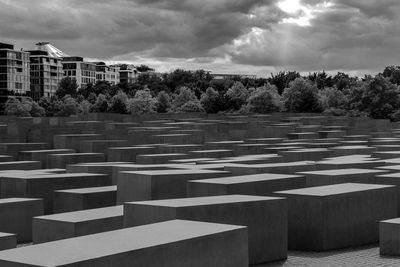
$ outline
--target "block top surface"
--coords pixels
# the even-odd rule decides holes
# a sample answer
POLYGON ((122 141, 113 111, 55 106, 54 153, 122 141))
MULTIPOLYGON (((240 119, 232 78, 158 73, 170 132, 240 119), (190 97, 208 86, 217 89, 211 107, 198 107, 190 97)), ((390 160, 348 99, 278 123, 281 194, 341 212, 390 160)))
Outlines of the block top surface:
POLYGON ((299 162, 294 162, 276 163, 257 164, 235 164, 230 166, 230 167, 245 168, 253 168, 258 169, 274 167, 282 167, 301 166, 313 165, 316 163, 312 161, 301 161, 299 162))
POLYGON ((327 196, 343 194, 350 194, 356 192, 366 191, 371 190, 375 190, 395 187, 396 186, 388 185, 367 184, 353 183, 346 183, 342 184, 339 184, 323 186, 314 187, 291 190, 274 192, 278 194, 289 195, 294 195, 315 196, 322 197, 327 196))
POLYGON ((0 252, 0 261, 5 261, 21 263, 36 266, 59 266, 70 265, 80 262, 135 250, 143 249, 210 235, 242 229, 246 227, 229 225, 178 220, 130 228, 67 239, 14 249, 0 252))
POLYGON ((5 237, 9 237, 16 236, 16 234, 8 233, 0 232, 0 238, 5 237))
POLYGON ((101 177, 108 176, 105 174, 83 173, 52 173, 48 172, 46 173, 27 173, 29 174, 23 173, 12 173, 8 175, 3 175, 3 178, 24 179, 32 180, 37 179, 51 179, 72 178, 93 177, 101 177))
POLYGON ((112 207, 84 210, 71 212, 61 213, 36 217, 35 218, 47 220, 61 221, 66 222, 76 223, 84 221, 88 221, 112 217, 123 216, 123 206, 112 206, 112 207))
POLYGON ((250 183, 262 181, 268 181, 284 179, 291 179, 305 177, 301 175, 274 174, 268 173, 263 173, 261 174, 234 176, 219 178, 205 179, 188 181, 191 182, 199 183, 212 184, 218 184, 227 185, 231 184, 250 183))
POLYGON ((183 168, 185 169, 172 169, 160 170, 140 171, 122 171, 121 173, 135 174, 140 175, 156 176, 171 175, 178 175, 199 174, 219 174, 230 173, 226 171, 207 170, 191 168, 187 169, 183 168))
POLYGON ((81 188, 75 189, 61 190, 57 190, 54 192, 69 193, 84 194, 97 193, 113 191, 117 191, 117 186, 105 186, 103 187, 99 187, 81 188))
POLYGON ((396 224, 400 225, 400 218, 396 218, 392 219, 383 221, 381 221, 381 223, 396 224))
POLYGON ((183 207, 199 206, 212 205, 216 205, 236 203, 249 202, 267 201, 274 200, 281 200, 285 198, 277 197, 264 197, 260 196, 240 195, 225 195, 221 196, 200 197, 190 198, 170 199, 149 201, 131 202, 126 203, 126 205, 132 204, 139 205, 159 206, 168 207, 172 207, 176 208, 183 207))
POLYGON ((348 175, 367 174, 381 174, 386 172, 382 170, 365 169, 353 168, 348 168, 346 169, 341 169, 325 170, 317 171, 303 172, 299 172, 299 174, 309 175, 328 176, 339 176, 348 175))
POLYGON ((3 204, 14 203, 27 202, 38 201, 42 201, 42 199, 36 198, 7 198, 3 199, 0 199, 0 205, 3 204))

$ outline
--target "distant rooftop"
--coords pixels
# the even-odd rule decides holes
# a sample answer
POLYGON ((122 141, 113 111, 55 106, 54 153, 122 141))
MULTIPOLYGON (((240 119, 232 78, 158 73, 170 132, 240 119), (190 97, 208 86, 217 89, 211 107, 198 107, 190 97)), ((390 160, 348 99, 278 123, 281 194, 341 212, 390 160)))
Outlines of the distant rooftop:
POLYGON ((0 41, 0 49, 9 49, 13 50, 14 48, 15 47, 11 44, 1 43, 0 41))
POLYGON ((40 42, 36 44, 37 48, 37 50, 49 52, 48 53, 49 56, 58 58, 69 57, 69 55, 60 50, 48 42, 40 42))

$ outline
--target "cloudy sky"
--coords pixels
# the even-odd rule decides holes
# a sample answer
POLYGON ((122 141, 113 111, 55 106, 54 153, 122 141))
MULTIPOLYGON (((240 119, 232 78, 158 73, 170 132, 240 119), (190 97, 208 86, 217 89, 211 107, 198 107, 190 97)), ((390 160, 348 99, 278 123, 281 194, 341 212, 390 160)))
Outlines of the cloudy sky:
POLYGON ((147 64, 161 71, 169 71, 176 68, 195 69, 204 69, 220 73, 256 74, 263 77, 280 70, 294 70, 305 72, 318 70, 350 72, 357 75, 380 72, 386 65, 400 65, 400 0, 332 0, 328 1, 310 0, 50 0, 0 0, 0 42, 9 42, 15 44, 17 48, 32 49, 37 41, 49 41, 67 54, 112 62, 125 61, 137 64, 147 64))

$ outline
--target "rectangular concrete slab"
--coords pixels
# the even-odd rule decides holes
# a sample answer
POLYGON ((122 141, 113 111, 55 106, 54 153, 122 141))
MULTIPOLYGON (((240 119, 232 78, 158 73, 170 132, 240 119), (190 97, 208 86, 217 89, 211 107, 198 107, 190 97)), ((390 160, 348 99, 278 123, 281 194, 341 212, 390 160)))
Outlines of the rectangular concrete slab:
POLYGON ((397 213, 397 203, 396 188, 393 186, 351 183, 340 184, 307 188, 276 192, 276 196, 287 197, 289 201, 289 249, 298 250, 303 250, 322 251, 362 245, 373 243, 378 241, 378 221, 396 217, 397 213))
POLYGON ((194 197, 218 195, 236 194, 240 194, 264 196, 271 196, 273 192, 298 188, 304 188, 306 184, 305 176, 299 175, 276 174, 266 173, 262 174, 236 176, 188 181, 187 188, 187 193, 188 197, 194 197))
POLYGON ((45 215, 53 212, 54 191, 57 190, 81 188, 100 186, 106 186, 110 185, 109 176, 101 174, 79 173, 66 174, 40 173, 33 174, 25 173, 15 173, 2 177, 1 196, 3 198, 16 197, 43 198, 44 202, 45 215))
POLYGON ((381 255, 392 256, 400 256, 400 218, 393 219, 387 220, 379 222, 379 246, 381 255))
POLYGON ((125 172, 120 172, 118 177, 117 192, 117 205, 129 201, 154 200, 161 199, 186 197, 187 193, 186 183, 190 180, 195 179, 204 179, 228 176, 231 173, 224 171, 205 170, 193 169, 184 169, 180 170, 163 170, 147 171, 125 172))
POLYGON ((15 234, 18 242, 30 242, 32 239, 32 218, 36 216, 41 216, 44 212, 43 203, 43 199, 21 198, 7 198, 3 199, 0 199, 0 231, 15 234))
POLYGON ((52 242, 0 252, 0 265, 5 267, 52 266, 79 266, 83 267, 90 266, 102 267, 117 266, 141 266, 148 267, 152 266, 165 267, 202 267, 207 266, 230 267, 248 267, 247 231, 246 227, 176 220, 168 222, 124 229, 52 242))
POLYGON ((163 221, 178 219, 200 221, 247 226, 249 235, 249 258, 251 264, 287 259, 287 206, 286 199, 273 197, 263 197, 240 195, 229 195, 222 196, 174 199, 139 202, 130 202, 124 204, 124 227, 128 227, 148 224, 163 221))
POLYGON ((58 190, 54 191, 54 213, 68 212, 73 211, 92 209, 100 208, 104 207, 115 206, 116 204, 117 186, 107 186, 105 187, 97 187, 83 188, 64 190, 58 190))
POLYGON ((327 185, 335 184, 348 183, 356 183, 375 184, 375 176, 387 173, 388 172, 383 170, 365 169, 350 168, 348 169, 342 169, 326 170, 307 172, 298 172, 302 175, 305 175, 306 179, 306 185, 307 187, 327 185))
POLYGON ((63 239, 109 231, 120 229, 123 227, 123 206, 113 206, 115 207, 110 207, 63 213, 60 213, 52 215, 42 216, 33 218, 33 243, 37 244, 47 242, 63 239))

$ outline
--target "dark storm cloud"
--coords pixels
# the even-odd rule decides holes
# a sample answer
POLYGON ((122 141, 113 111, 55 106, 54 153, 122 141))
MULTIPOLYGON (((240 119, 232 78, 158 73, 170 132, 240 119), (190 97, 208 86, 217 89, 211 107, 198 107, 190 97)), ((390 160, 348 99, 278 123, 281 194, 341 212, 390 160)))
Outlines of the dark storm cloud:
POLYGON ((105 60, 109 59, 144 60, 168 64, 182 61, 182 67, 195 65, 211 69, 214 62, 216 67, 231 63, 232 69, 236 71, 241 67, 253 66, 249 69, 296 69, 300 71, 319 70, 380 70, 384 65, 397 64, 400 60, 399 38, 400 34, 400 0, 331 0, 329 5, 321 5, 325 1, 313 0, 302 0, 302 3, 313 16, 306 27, 284 22, 287 18, 297 19, 308 14, 303 10, 292 14, 286 13, 277 6, 278 0, 83 0, 0 0, 0 41, 8 41, 25 48, 33 48, 35 41, 50 41, 67 53, 105 60))
POLYGON ((331 4, 323 8, 316 6, 323 1, 303 1, 311 9, 318 9, 310 21, 310 25, 305 27, 293 24, 280 24, 266 31, 257 37, 254 36, 251 42, 242 44, 235 48, 231 53, 234 63, 255 64, 261 66, 276 66, 286 69, 295 69, 305 71, 322 70, 362 70, 374 72, 382 70, 385 65, 400 64, 400 48, 399 44, 400 38, 400 19, 398 15, 400 10, 400 1, 339 0, 330 2, 331 4))

